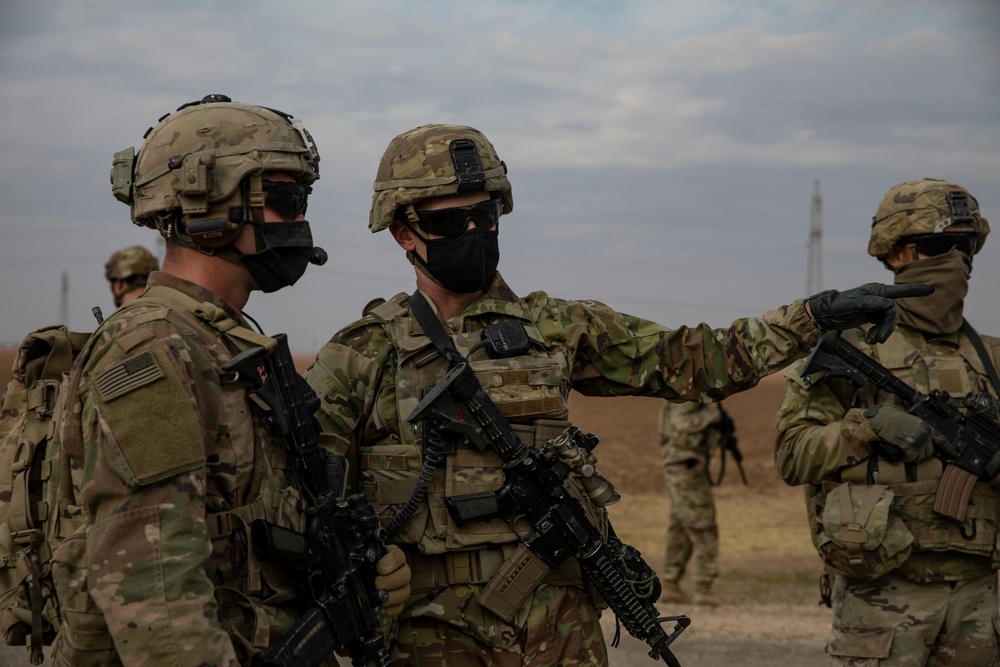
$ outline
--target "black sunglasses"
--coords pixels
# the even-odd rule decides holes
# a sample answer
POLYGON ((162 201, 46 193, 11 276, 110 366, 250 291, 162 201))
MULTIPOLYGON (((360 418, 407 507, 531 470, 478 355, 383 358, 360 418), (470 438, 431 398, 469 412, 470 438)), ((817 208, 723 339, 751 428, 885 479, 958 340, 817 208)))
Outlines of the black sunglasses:
POLYGON ((491 199, 468 206, 417 212, 419 222, 424 231, 430 234, 447 238, 457 238, 465 232, 470 220, 480 229, 489 230, 497 226, 500 215, 500 201, 496 199, 491 199))
POLYGON ((265 195, 264 204, 288 220, 295 220, 299 215, 303 215, 307 208, 308 196, 312 191, 311 186, 295 182, 261 180, 261 187, 265 195))
POLYGON ((917 253, 930 257, 940 255, 956 249, 971 258, 974 254, 979 239, 974 235, 936 234, 905 237, 902 241, 908 245, 913 245, 917 253))

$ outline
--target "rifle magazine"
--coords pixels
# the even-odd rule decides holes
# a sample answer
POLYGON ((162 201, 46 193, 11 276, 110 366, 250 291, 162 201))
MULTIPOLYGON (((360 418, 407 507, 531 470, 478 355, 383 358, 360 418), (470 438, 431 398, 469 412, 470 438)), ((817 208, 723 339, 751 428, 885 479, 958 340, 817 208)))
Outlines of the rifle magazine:
POLYGON ((947 465, 944 469, 935 499, 934 512, 959 521, 964 521, 971 494, 974 486, 978 479, 976 475, 955 465, 947 465))

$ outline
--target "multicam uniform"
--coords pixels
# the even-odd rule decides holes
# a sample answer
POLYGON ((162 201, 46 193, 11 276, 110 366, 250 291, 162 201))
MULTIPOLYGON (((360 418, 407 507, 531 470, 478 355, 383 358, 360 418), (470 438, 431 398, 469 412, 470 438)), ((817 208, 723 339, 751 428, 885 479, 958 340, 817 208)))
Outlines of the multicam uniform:
MULTIPOLYGON (((525 356, 493 361, 479 350, 470 365, 489 395, 526 444, 540 445, 567 427, 569 390, 602 396, 645 395, 691 400, 705 394, 717 399, 755 385, 761 377, 804 355, 819 335, 800 301, 759 318, 737 320, 730 329, 716 330, 703 326, 673 330, 613 311, 601 303, 563 301, 537 291, 520 300, 498 274, 484 294, 444 325, 459 352, 466 355, 486 325, 501 320, 516 320, 524 326, 533 346, 525 356)), ((513 548, 516 537, 501 518, 456 525, 445 508, 444 497, 499 489, 502 479, 501 462, 493 452, 478 453, 458 442, 435 473, 426 502, 390 541, 403 544, 413 571, 412 593, 400 618, 393 654, 396 664, 462 664, 461 659, 477 656, 480 664, 591 665, 608 663, 597 609, 585 590, 573 558, 536 588, 509 625, 479 605, 476 597, 513 548)), ((421 432, 413 433, 405 420, 419 402, 422 392, 442 379, 448 366, 410 312, 408 297, 402 294, 367 309, 364 318, 338 332, 320 353, 306 377, 322 399, 319 421, 349 460, 358 485, 387 522, 411 496, 426 448, 421 432)))
MULTIPOLYGON (((816 377, 805 379, 800 376, 801 363, 788 371, 786 389, 777 419, 779 433, 775 460, 779 473, 788 484, 808 484, 808 512, 815 544, 827 561, 844 558, 830 538, 830 528, 849 520, 835 513, 846 489, 839 484, 850 481, 855 509, 879 495, 875 480, 893 492, 890 515, 869 508, 872 515, 885 517, 884 539, 879 540, 880 527, 868 525, 868 531, 881 546, 864 558, 872 576, 836 576, 833 591, 834 627, 826 650, 842 665, 997 665, 996 606, 997 529, 1000 522, 1000 494, 987 483, 976 482, 963 524, 932 512, 942 468, 939 458, 931 458, 917 464, 891 464, 873 455, 869 443, 876 439, 862 413, 869 406, 901 403, 895 395, 866 386, 857 391, 843 379, 816 377)), ((983 362, 964 333, 928 336, 902 323, 883 345, 870 346, 858 330, 845 333, 843 337, 921 393, 940 388, 960 397, 971 391, 995 393, 983 362)), ((1000 340, 983 338, 995 363, 1000 356, 1000 340)))
POLYGON ((684 573, 689 560, 694 555, 693 578, 696 584, 711 584, 718 575, 718 529, 708 469, 710 455, 719 446, 719 430, 715 427, 721 420, 719 404, 677 403, 666 402, 661 409, 660 432, 665 478, 671 506, 666 541, 665 568, 659 573, 664 582, 678 582, 684 573))
POLYGON ((54 575, 64 618, 53 656, 56 665, 249 665, 288 628, 294 616, 285 606, 293 595, 289 581, 275 565, 258 562, 249 546, 248 522, 261 517, 299 531, 305 523, 297 508, 298 493, 285 477, 285 451, 263 423, 261 408, 249 398, 244 384, 226 375, 221 368, 235 353, 255 345, 273 345, 273 340, 247 329, 238 311, 207 290, 159 271, 150 277, 147 293, 115 312, 88 342, 71 377, 62 432, 63 447, 69 458, 76 504, 82 506, 87 524, 59 547, 54 556, 54 575))

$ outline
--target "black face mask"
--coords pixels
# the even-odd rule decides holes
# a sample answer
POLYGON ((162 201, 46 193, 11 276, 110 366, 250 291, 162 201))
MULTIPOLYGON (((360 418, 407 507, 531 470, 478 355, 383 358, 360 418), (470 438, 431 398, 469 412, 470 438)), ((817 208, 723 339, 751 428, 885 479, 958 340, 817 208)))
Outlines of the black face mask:
POLYGON ((477 227, 466 231, 456 238, 426 239, 410 227, 426 245, 427 261, 422 260, 414 251, 413 257, 424 266, 431 276, 452 292, 466 294, 485 290, 492 282, 496 274, 499 258, 498 231, 481 229, 477 227))
POLYGON ((260 289, 268 294, 294 284, 304 273, 309 263, 323 263, 314 261, 314 252, 319 249, 314 248, 309 222, 304 220, 291 222, 271 222, 260 225, 256 228, 258 252, 250 254, 242 254, 238 259, 248 270, 260 289))

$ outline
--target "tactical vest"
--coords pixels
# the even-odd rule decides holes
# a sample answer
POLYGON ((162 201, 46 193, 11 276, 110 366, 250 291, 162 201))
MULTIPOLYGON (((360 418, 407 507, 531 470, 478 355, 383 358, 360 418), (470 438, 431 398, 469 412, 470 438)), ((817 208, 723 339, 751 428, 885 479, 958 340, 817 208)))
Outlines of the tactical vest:
MULTIPOLYGON (((224 400, 245 402, 248 419, 225 434, 235 448, 248 448, 253 450, 253 470, 245 494, 246 504, 234 507, 224 506, 225 500, 213 494, 206 496, 206 524, 212 547, 211 557, 205 564, 207 574, 215 583, 215 595, 219 605, 219 618, 242 618, 237 637, 225 622, 238 654, 245 657, 262 652, 286 630, 293 618, 279 606, 295 596, 296 588, 289 574, 283 570, 280 563, 260 562, 252 547, 249 525, 254 519, 261 518, 296 531, 305 529, 305 517, 300 508, 300 493, 289 484, 286 470, 290 464, 279 440, 262 436, 269 430, 264 421, 266 407, 247 394, 244 384, 234 382, 223 385, 223 391, 232 394, 224 400)), ((189 321, 201 337, 194 343, 213 353, 221 366, 227 359, 223 347, 232 355, 255 346, 273 349, 274 340, 237 323, 222 309, 210 302, 200 302, 172 288, 154 285, 148 288, 143 297, 126 304, 122 309, 146 309, 146 313, 131 316, 136 324, 166 317, 166 310, 189 321)), ((101 657, 92 651, 105 645, 113 652, 110 636, 100 614, 92 609, 92 601, 79 599, 81 595, 60 589, 59 596, 77 610, 88 609, 90 614, 73 614, 79 623, 64 621, 61 632, 68 637, 58 645, 58 658, 66 664, 100 664, 101 657), (74 655, 74 650, 81 647, 88 651, 74 655)), ((81 544, 67 548, 66 554, 85 554, 81 544)), ((67 542, 85 539, 85 528, 78 531, 67 542)))
MULTIPOLYGON (((964 522, 960 524, 932 511, 943 467, 937 457, 917 464, 889 463, 874 456, 841 472, 841 482, 851 484, 856 511, 863 511, 866 497, 873 506, 878 493, 866 493, 865 489, 885 488, 882 497, 890 500, 891 512, 884 517, 888 523, 882 527, 864 524, 880 514, 869 508, 852 523, 858 527, 858 540, 872 542, 880 534, 884 544, 913 550, 901 565, 887 563, 900 558, 894 553, 886 553, 887 562, 882 565, 916 581, 931 581, 943 575, 954 576, 944 552, 956 552, 982 557, 982 568, 970 564, 968 573, 957 577, 972 576, 981 568, 988 572, 989 557, 994 556, 1000 521, 1000 494, 984 481, 975 483, 964 522), (907 531, 912 537, 888 534, 893 531, 907 531), (876 479, 880 486, 868 486, 876 479)), ((921 393, 940 388, 958 397, 986 390, 995 395, 982 360, 967 337, 961 334, 957 351, 933 347, 920 335, 896 330, 884 344, 873 348, 862 346, 870 356, 921 393)), ((810 516, 814 523, 814 535, 822 535, 822 517, 837 514, 836 525, 851 524, 849 515, 827 505, 838 483, 829 481, 815 489, 810 501, 810 516)), ((878 391, 874 404, 900 404, 900 399, 889 392, 878 391)), ((984 339, 995 360, 1000 349, 1000 340, 984 339)), ((847 493, 846 488, 837 489, 837 499, 847 493)))
MULTIPOLYGON (((360 489, 386 522, 410 498, 427 445, 423 426, 413 433, 405 421, 425 393, 444 377, 449 366, 409 312, 405 293, 368 310, 366 315, 380 323, 397 355, 395 368, 385 370, 396 377, 394 385, 383 392, 395 392, 391 398, 399 422, 394 439, 361 448, 359 453, 360 489)), ((566 375, 567 359, 547 356, 543 339, 534 323, 523 323, 533 348, 523 356, 505 359, 489 359, 483 350, 476 353, 469 365, 491 399, 527 446, 539 447, 569 427, 566 395, 570 381, 566 375)), ((426 502, 391 540, 419 546, 422 554, 430 555, 517 542, 517 537, 502 517, 471 522, 459 527, 448 513, 444 498, 499 489, 503 481, 502 460, 491 451, 478 452, 462 442, 454 442, 455 449, 434 475, 426 502)), ((480 329, 450 336, 456 349, 463 357, 480 338, 480 329)), ((381 421, 379 406, 388 396, 376 397, 374 420, 381 421)), ((592 516, 603 517, 603 511, 588 506, 592 516)))

